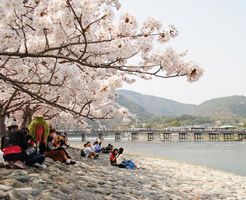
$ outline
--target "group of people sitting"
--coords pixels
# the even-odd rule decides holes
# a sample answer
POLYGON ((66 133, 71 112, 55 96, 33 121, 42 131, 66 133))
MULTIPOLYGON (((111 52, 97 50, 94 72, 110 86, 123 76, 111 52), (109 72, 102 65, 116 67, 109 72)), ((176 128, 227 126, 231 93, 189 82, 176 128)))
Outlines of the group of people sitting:
POLYGON ((7 168, 19 168, 23 169, 27 166, 30 166, 42 168, 46 168, 46 165, 43 164, 46 157, 53 159, 55 161, 59 161, 68 164, 74 164, 77 162, 73 160, 68 154, 63 146, 69 146, 68 141, 67 134, 58 132, 54 129, 49 126, 43 117, 39 116, 34 118, 30 124, 28 128, 18 129, 18 126, 16 120, 9 120, 7 127, 7 133, 2 137, 1 144, 1 150, 3 153, 3 158, 7 168))
POLYGON ((99 157, 99 153, 101 152, 101 142, 96 141, 95 143, 94 141, 93 147, 89 141, 84 144, 84 147, 81 151, 81 157, 84 157, 96 159, 99 157))
POLYGON ((132 160, 126 159, 124 155, 123 156, 124 149, 122 148, 118 148, 120 149, 114 148, 115 147, 111 144, 107 144, 109 145, 106 147, 101 147, 102 143, 99 141, 95 141, 92 146, 91 143, 89 141, 84 144, 84 148, 81 151, 81 157, 91 158, 96 159, 98 158, 100 153, 109 154, 110 156, 109 155, 110 162, 112 166, 116 166, 120 168, 133 169, 137 168, 136 167, 135 163, 132 160))
MULTIPOLYGON (((50 158, 55 161, 59 161, 68 165, 72 165, 76 163, 68 154, 64 147, 69 147, 67 134, 59 132, 47 124, 43 117, 39 116, 33 119, 28 128, 18 129, 18 126, 16 120, 12 120, 8 122, 7 129, 7 133, 2 137, 1 144, 1 150, 3 154, 3 158, 5 162, 5 166, 9 168, 17 168, 24 169, 28 166, 36 167, 41 168, 46 168, 44 162, 46 158, 50 158)), ((105 147, 102 147, 102 141, 95 141, 92 146, 90 142, 86 142, 83 149, 81 151, 81 157, 97 159, 100 153, 110 154, 109 158, 112 166, 116 166, 121 168, 134 169, 137 167, 132 160, 126 159, 123 154, 124 150, 123 148, 116 149, 113 145, 109 144, 105 147)))

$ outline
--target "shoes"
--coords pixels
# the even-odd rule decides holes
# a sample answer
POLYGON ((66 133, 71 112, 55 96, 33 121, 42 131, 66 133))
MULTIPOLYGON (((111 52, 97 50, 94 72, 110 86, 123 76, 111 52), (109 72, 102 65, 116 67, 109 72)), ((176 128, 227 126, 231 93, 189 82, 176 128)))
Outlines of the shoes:
POLYGON ((24 163, 20 161, 16 161, 13 166, 14 168, 19 169, 26 169, 27 168, 24 164, 24 163))
POLYGON ((47 167, 45 164, 35 163, 34 162, 33 166, 41 169, 46 169, 47 167))
POLYGON ((64 162, 68 165, 73 165, 77 162, 76 161, 69 159, 64 162))
POLYGON ((14 163, 16 162, 12 161, 6 161, 5 160, 4 165, 7 169, 13 169, 14 167, 14 163))

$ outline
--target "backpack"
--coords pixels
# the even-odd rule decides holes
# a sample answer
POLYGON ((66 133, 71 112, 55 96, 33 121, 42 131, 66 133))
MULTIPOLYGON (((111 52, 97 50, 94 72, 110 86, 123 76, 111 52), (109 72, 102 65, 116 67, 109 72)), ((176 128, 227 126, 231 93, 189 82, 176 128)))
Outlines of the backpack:
POLYGON ((82 148, 81 153, 81 157, 86 157, 85 153, 84 152, 82 148))
POLYGON ((121 163, 125 166, 126 169, 135 169, 135 165, 133 161, 131 160, 125 160, 121 163))

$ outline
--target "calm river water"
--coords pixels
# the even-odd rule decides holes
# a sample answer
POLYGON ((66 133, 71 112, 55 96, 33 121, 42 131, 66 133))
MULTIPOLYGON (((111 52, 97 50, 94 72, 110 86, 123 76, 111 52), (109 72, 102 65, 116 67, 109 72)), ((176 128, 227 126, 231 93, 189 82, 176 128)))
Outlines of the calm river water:
MULTIPOLYGON (((144 142, 115 142, 110 140, 108 141, 104 141, 104 147, 108 143, 112 143, 116 147, 121 147, 125 148, 129 152, 144 153, 150 155, 155 155, 181 161, 185 161, 196 164, 205 165, 217 169, 234 173, 240 175, 246 176, 246 142, 180 142, 172 143, 164 142, 166 143, 144 142)), ((72 139, 71 143, 82 143, 77 140, 72 139)))

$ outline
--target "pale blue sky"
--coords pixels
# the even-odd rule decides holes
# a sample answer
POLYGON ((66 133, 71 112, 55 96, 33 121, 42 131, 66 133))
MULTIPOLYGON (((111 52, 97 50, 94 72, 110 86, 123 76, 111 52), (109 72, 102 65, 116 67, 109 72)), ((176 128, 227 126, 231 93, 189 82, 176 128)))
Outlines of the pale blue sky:
POLYGON ((141 80, 132 85, 126 85, 124 88, 147 94, 168 98, 182 102, 189 103, 194 103, 198 104, 205 100, 222 96, 241 95, 246 95, 246 4, 246 0, 150 0, 121 0, 123 12, 128 12, 134 14, 140 22, 149 17, 156 17, 166 24, 173 24, 179 29, 179 35, 176 39, 167 44, 179 50, 189 49, 189 57, 201 64, 205 71, 204 76, 197 82, 193 83, 189 83, 183 78, 169 80, 155 79, 151 81, 145 81, 141 80))

